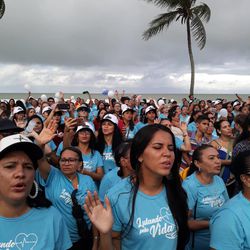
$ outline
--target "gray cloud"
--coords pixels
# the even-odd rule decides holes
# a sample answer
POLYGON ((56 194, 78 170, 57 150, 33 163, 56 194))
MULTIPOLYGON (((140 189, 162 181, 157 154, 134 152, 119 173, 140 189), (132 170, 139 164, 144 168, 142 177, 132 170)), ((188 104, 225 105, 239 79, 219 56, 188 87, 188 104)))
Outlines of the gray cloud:
MULTIPOLYGON (((104 1, 94 0, 67 0, 63 1, 55 0, 23 0, 21 1, 6 1, 6 14, 0 22, 1 45, 0 50, 0 71, 1 91, 9 91, 11 86, 12 91, 23 91, 23 83, 29 83, 32 87, 32 91, 42 92, 45 86, 49 85, 51 90, 55 91, 60 87, 69 92, 80 91, 85 88, 95 92, 99 92, 106 87, 143 92, 188 92, 190 68, 186 40, 185 26, 175 23, 167 31, 148 41, 142 40, 142 32, 148 27, 148 23, 156 16, 165 11, 141 0, 108 0, 104 1)), ((250 92, 250 88, 244 84, 250 79, 249 71, 250 61, 250 35, 248 10, 250 6, 249 0, 242 0, 236 4, 234 0, 204 1, 210 6, 212 14, 210 22, 205 25, 207 33, 207 45, 201 52, 193 41, 193 47, 196 66, 197 80, 201 74, 210 75, 202 78, 202 87, 200 82, 196 81, 196 91, 205 91, 210 92, 223 91, 226 85, 229 92, 235 92, 234 84, 223 85, 220 89, 211 87, 233 75, 233 83, 239 75, 237 84, 239 89, 250 92)))

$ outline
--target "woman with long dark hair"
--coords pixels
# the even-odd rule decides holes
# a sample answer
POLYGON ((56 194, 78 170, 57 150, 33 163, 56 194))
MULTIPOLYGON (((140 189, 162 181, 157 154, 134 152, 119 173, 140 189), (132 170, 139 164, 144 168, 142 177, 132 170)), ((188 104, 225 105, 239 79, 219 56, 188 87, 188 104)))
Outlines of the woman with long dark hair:
POLYGON ((101 232, 101 248, 106 250, 113 249, 112 245, 117 249, 174 249, 183 250, 188 240, 189 231, 187 224, 187 209, 186 194, 182 187, 177 164, 175 142, 173 133, 167 128, 159 124, 146 126, 138 131, 134 138, 132 143, 130 156, 131 164, 135 172, 135 176, 126 178, 113 187, 108 194, 109 199, 106 198, 106 209, 102 207, 96 193, 94 197, 89 194, 85 204, 85 208, 91 220, 101 232), (112 227, 112 222, 111 205, 114 218, 114 222, 112 227), (111 226, 112 228, 112 241, 111 238, 111 226))
POLYGON ((211 235, 210 248, 216 250, 222 249, 233 250, 243 250, 250 249, 250 236, 249 232, 250 224, 250 218, 249 214, 250 208, 250 150, 240 152, 233 161, 232 166, 232 171, 238 183, 239 183, 240 193, 227 202, 219 212, 215 214, 210 223, 211 235))
POLYGON ((183 181, 183 186, 187 193, 188 197, 189 215, 189 219, 188 223, 189 227, 192 232, 187 249, 200 250, 208 250, 210 237, 209 226, 209 221, 213 214, 215 214, 225 202, 229 199, 227 191, 222 179, 218 175, 221 169, 221 162, 217 150, 210 145, 203 144, 196 149, 193 154, 192 161, 188 174, 188 177, 183 181))
POLYGON ((102 155, 104 164, 104 172, 105 174, 115 168, 116 168, 116 166, 114 158, 114 151, 118 145, 122 142, 122 136, 118 127, 118 120, 116 116, 112 114, 108 113, 103 118, 101 122, 101 126, 98 132, 97 143, 97 148, 101 155, 102 155))

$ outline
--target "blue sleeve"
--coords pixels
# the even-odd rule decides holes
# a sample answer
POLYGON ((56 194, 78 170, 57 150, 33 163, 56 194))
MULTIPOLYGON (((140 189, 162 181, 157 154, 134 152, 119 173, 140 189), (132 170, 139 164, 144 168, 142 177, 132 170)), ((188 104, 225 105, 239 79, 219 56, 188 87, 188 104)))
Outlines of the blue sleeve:
POLYGON ((183 187, 187 194, 188 200, 188 206, 189 210, 193 210, 195 206, 195 204, 197 200, 196 190, 192 190, 193 188, 189 185, 187 181, 184 181, 183 183, 183 187))
POLYGON ((105 195, 107 194, 108 190, 112 187, 111 182, 109 178, 107 178, 107 175, 105 175, 102 180, 99 188, 99 197, 102 203, 103 202, 104 202, 105 195))
POLYGON ((54 209, 56 212, 54 218, 55 216, 54 228, 54 232, 56 235, 55 250, 65 250, 69 249, 72 245, 70 237, 68 231, 67 227, 60 213, 55 209, 54 209))
POLYGON ((59 157, 61 153, 61 152, 63 149, 63 142, 61 142, 58 147, 56 153, 57 156, 59 157))
POLYGON ((116 201, 117 198, 115 199, 111 196, 108 194, 108 197, 110 201, 112 209, 113 219, 114 217, 114 222, 112 228, 113 231, 117 232, 121 232, 122 230, 122 223, 121 223, 119 214, 117 210, 117 204, 119 201, 120 200, 116 201))
POLYGON ((177 149, 181 150, 181 147, 184 143, 181 139, 175 136, 175 141, 177 149))
POLYGON ((244 239, 244 235, 243 228, 241 227, 239 218, 233 213, 228 209, 225 209, 215 214, 215 216, 211 219, 210 224, 211 239, 210 240, 210 247, 215 249, 218 250, 240 250, 244 249, 243 243, 244 239))
POLYGON ((97 161, 97 167, 102 167, 102 169, 104 165, 103 160, 101 155, 98 151, 94 152, 96 153, 97 161))
POLYGON ((56 145, 52 139, 49 143, 48 143, 52 151, 55 151, 56 149, 56 145))

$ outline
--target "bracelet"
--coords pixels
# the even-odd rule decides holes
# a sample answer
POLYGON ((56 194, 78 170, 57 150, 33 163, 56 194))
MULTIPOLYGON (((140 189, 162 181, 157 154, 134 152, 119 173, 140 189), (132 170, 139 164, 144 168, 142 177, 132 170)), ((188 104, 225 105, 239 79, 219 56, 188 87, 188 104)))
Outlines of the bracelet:
POLYGON ((184 137, 188 136, 188 133, 184 133, 183 136, 184 137))

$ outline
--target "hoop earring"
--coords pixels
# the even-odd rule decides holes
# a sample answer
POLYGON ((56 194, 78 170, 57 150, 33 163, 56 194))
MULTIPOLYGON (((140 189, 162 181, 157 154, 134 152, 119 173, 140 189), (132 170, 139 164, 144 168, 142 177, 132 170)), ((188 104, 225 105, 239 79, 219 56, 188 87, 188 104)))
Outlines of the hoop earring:
POLYGON ((29 196, 31 199, 35 199, 37 197, 39 189, 37 182, 34 180, 33 182, 35 189, 35 193, 32 195, 30 192, 29 196))

